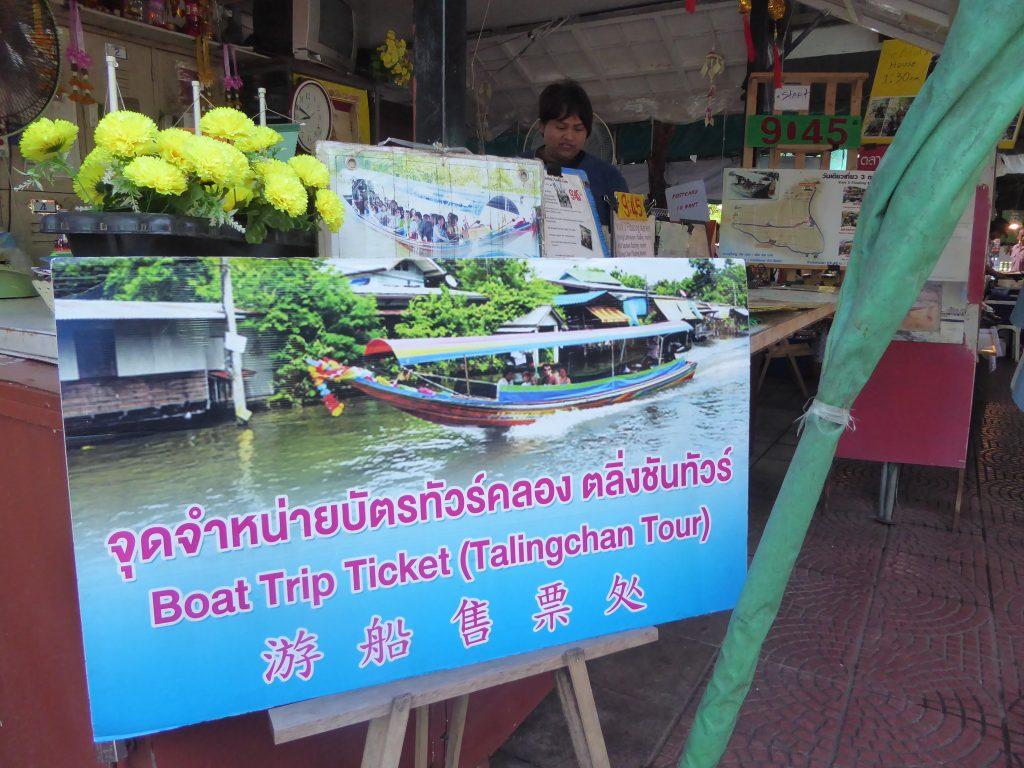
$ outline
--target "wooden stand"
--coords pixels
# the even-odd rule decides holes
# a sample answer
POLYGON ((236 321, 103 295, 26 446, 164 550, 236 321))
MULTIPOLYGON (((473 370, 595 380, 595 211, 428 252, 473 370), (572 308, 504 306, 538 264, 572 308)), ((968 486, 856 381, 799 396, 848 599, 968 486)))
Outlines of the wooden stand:
MULTIPOLYGON (((840 85, 849 89, 849 96, 840 113, 860 116, 863 98, 863 86, 868 77, 867 73, 823 73, 783 72, 783 84, 809 85, 813 92, 819 88, 824 89, 824 115, 837 115, 840 85)), ((774 146, 770 151, 769 168, 779 168, 781 152, 794 154, 794 166, 798 169, 804 168, 809 154, 820 155, 820 167, 828 169, 832 150, 831 145, 825 144, 819 145, 796 144, 774 146)), ((773 72, 756 72, 750 75, 747 93, 746 116, 757 115, 761 88, 773 87, 773 72)), ((757 166, 755 148, 744 147, 743 168, 753 168, 757 166)), ((858 150, 848 150, 847 155, 847 170, 854 170, 857 166, 858 150)), ((782 114, 781 110, 775 109, 772 114, 782 114)), ((805 109, 798 114, 809 114, 805 109)))
POLYGON ((367 721, 369 725, 362 761, 362 768, 398 768, 411 711, 415 711, 415 768, 428 768, 428 709, 430 704, 451 699, 455 701, 446 741, 444 768, 458 768, 470 693, 547 672, 554 672, 556 686, 580 768, 611 768, 585 661, 654 642, 659 638, 657 628, 649 627, 541 650, 449 671, 435 673, 366 689, 319 698, 271 709, 269 713, 275 745, 367 721))

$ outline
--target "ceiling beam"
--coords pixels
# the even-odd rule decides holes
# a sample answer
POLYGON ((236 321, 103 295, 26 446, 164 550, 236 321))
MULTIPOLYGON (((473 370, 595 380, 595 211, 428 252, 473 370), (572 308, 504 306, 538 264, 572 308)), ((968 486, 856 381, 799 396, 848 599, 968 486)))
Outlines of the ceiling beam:
MULTIPOLYGON (((600 62, 598 62, 582 37, 580 30, 574 26, 569 26, 568 31, 571 35, 588 63, 594 72, 597 79, 604 87, 606 95, 608 95, 608 84, 607 79, 600 62)), ((545 51, 552 60, 557 60, 552 57, 550 52, 544 44, 545 51)))
MULTIPOLYGON (((619 8, 570 16, 565 26, 609 23, 620 21, 624 18, 633 18, 686 13, 680 0, 658 0, 654 2, 626 5, 619 8)), ((470 36, 474 38, 479 36, 485 39, 496 37, 519 35, 530 32, 545 24, 549 23, 552 19, 542 19, 537 21, 500 28, 489 28, 472 32, 470 36)), ((719 8, 735 9, 735 0, 703 0, 698 6, 698 13, 705 12, 719 8)))
POLYGON ((828 0, 801 0, 804 4, 844 18, 857 25, 888 36, 903 40, 935 53, 941 53, 944 43, 919 33, 907 30, 898 26, 861 13, 856 20, 852 19, 842 5, 828 0))

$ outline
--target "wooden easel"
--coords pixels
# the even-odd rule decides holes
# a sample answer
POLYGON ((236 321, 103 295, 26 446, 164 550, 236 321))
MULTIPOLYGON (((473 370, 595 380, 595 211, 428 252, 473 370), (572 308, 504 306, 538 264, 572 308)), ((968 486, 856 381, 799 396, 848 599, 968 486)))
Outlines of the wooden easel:
POLYGON ((271 709, 269 713, 275 745, 367 721, 369 726, 362 759, 362 768, 398 768, 411 711, 415 713, 415 768, 428 768, 428 712, 430 704, 451 699, 455 702, 447 736, 444 768, 458 768, 470 693, 547 672, 554 672, 556 686, 580 768, 611 768, 585 661, 654 642, 659 638, 657 628, 648 627, 536 651, 449 671, 434 673, 365 689, 319 698, 271 709))

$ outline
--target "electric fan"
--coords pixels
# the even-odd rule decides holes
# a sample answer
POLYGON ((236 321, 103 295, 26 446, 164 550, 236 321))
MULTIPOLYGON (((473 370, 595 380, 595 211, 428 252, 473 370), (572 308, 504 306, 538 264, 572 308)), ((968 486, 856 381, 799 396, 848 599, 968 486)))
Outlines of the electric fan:
POLYGON ((60 64, 59 40, 53 14, 46 0, 0 0, 0 137, 10 136, 21 131, 44 111, 56 93, 59 84, 60 64))
MULTIPOLYGON (((595 113, 591 133, 584 145, 584 151, 604 161, 614 165, 616 161, 614 142, 610 129, 602 119, 595 113)), ((529 151, 532 156, 543 143, 543 135, 539 127, 539 120, 535 120, 528 132, 523 147, 523 153, 529 151)))

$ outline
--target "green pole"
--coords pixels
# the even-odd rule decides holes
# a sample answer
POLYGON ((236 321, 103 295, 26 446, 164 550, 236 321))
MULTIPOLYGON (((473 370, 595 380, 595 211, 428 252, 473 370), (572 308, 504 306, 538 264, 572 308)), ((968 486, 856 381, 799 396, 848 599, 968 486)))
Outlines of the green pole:
POLYGON ((1024 3, 1019 0, 962 0, 939 63, 912 106, 865 197, 849 267, 826 350, 824 371, 815 405, 807 415, 801 439, 758 547, 679 765, 683 768, 714 768, 726 749, 754 674, 761 646, 774 620, 845 425, 829 408, 847 413, 935 265, 975 187, 979 168, 992 158, 996 142, 1024 102, 1024 3))

